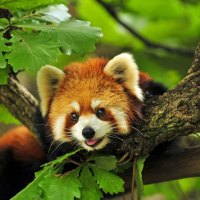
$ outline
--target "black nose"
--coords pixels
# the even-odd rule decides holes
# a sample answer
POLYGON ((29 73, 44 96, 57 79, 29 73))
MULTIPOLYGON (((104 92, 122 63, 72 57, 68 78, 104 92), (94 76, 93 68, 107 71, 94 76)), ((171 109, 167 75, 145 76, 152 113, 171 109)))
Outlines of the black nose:
POLYGON ((95 134, 95 132, 93 128, 89 127, 85 127, 82 132, 83 137, 87 139, 91 139, 95 134))

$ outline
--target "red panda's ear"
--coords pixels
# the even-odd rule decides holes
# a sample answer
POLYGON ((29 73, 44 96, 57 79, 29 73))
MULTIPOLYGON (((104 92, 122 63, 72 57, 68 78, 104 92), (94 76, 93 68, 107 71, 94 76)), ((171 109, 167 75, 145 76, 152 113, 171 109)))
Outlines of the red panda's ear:
POLYGON ((107 63, 104 69, 104 71, 106 74, 111 76, 119 82, 124 84, 131 92, 133 94, 139 99, 142 101, 143 100, 143 96, 141 88, 139 86, 139 71, 136 63, 131 54, 125 53, 123 53, 116 56, 107 63))
POLYGON ((47 65, 41 68, 37 75, 37 83, 39 94, 41 101, 41 108, 42 114, 44 117, 47 113, 49 104, 51 99, 54 94, 54 93, 57 88, 60 81, 65 75, 65 73, 61 70, 53 66, 47 65))

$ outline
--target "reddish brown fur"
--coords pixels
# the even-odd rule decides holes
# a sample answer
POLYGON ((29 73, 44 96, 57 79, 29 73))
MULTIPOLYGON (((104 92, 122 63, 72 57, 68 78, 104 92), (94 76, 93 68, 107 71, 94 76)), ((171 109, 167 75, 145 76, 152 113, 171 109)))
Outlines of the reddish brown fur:
MULTIPOLYGON (((66 77, 63 82, 61 82, 58 90, 53 101, 51 106, 50 117, 50 123, 63 113, 63 114, 68 113, 68 117, 66 120, 67 127, 74 125, 69 118, 69 114, 74 111, 72 108, 67 106, 69 104, 74 101, 78 101, 81 106, 81 114, 86 114, 89 112, 95 112, 91 107, 91 100, 94 98, 104 100, 102 104, 98 107, 115 106, 123 109, 129 117, 129 123, 134 120, 136 116, 140 116, 140 114, 142 103, 126 89, 124 85, 117 83, 113 78, 106 75, 103 71, 103 69, 109 60, 104 59, 91 59, 83 63, 74 63, 65 68, 66 77)), ((44 160, 44 152, 41 146, 35 137, 24 126, 21 126, 11 130, 4 135, 0 137, 0 150, 10 149, 14 157, 18 160, 26 161, 37 160, 44 160)), ((146 74, 140 71, 140 86, 143 88, 152 79, 146 74)), ((114 116, 108 112, 107 115, 101 120, 106 120, 115 123, 114 116)))
MULTIPOLYGON (((122 108, 129 117, 128 122, 131 122, 134 118, 136 113, 138 113, 133 110, 137 110, 132 103, 131 97, 124 92, 126 87, 121 84, 116 82, 112 77, 105 74, 103 70, 108 61, 109 60, 104 59, 94 58, 82 63, 73 63, 64 69, 66 75, 64 79, 60 84, 51 105, 51 110, 49 116, 50 124, 57 119, 57 117, 67 113, 69 115, 72 111, 67 105, 74 101, 78 102, 81 106, 80 110, 80 115, 94 112, 91 107, 91 103, 93 99, 99 99, 103 101, 101 106, 105 108, 108 107, 117 107, 122 108)), ((136 97, 132 97, 136 100, 134 101, 139 101, 136 97)))
POLYGON ((147 74, 143 72, 140 72, 139 76, 140 76, 139 84, 142 88, 150 81, 152 81, 152 78, 147 74))
POLYGON ((33 162, 36 160, 41 161, 44 159, 44 152, 42 147, 39 143, 38 141, 28 129, 24 126, 20 126, 13 129, 12 129, 0 137, 0 150, 11 150, 11 152, 15 160, 33 162))

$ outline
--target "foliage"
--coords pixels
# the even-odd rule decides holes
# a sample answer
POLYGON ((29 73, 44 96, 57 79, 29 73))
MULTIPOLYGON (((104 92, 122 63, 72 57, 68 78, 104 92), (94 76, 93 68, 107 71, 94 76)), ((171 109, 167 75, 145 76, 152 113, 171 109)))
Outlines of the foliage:
MULTIPOLYGON (((55 62, 59 54, 63 53, 69 55, 73 53, 76 53, 80 55, 90 52, 94 50, 94 45, 98 39, 102 35, 99 28, 91 27, 90 26, 89 22, 85 22, 77 20, 71 19, 66 6, 62 4, 50 5, 44 8, 41 8, 37 10, 33 10, 37 4, 37 7, 42 6, 45 1, 40 2, 35 5, 32 3, 25 3, 20 1, 16 1, 12 3, 2 2, 0 6, 7 8, 18 8, 23 4, 22 8, 32 9, 29 11, 19 11, 12 13, 13 17, 9 20, 5 21, 0 30, 1 34, 0 46, 2 50, 0 58, 0 68, 3 69, 11 66, 13 71, 16 72, 23 70, 32 71, 36 71, 43 65, 55 62), (5 36, 8 34, 10 35, 9 37, 5 36)), ((49 0, 45 3, 48 4, 49 0)))
POLYGON ((53 200, 57 198, 60 200, 64 199, 73 200, 74 198, 84 200, 90 199, 91 200, 95 200, 102 199, 103 195, 102 191, 107 194, 116 194, 124 191, 123 184, 124 186, 124 181, 120 177, 116 175, 111 171, 117 167, 116 162, 116 157, 109 155, 92 156, 88 158, 86 162, 80 163, 78 167, 69 171, 65 173, 61 173, 63 172, 64 165, 70 161, 69 157, 80 151, 80 149, 64 155, 60 157, 55 160, 44 165, 42 170, 36 173, 35 180, 31 183, 23 190, 14 197, 12 198, 13 200, 28 199, 44 199, 53 200), (108 163, 103 166, 102 162, 108 163))
MULTIPOLYGON (((182 47, 194 49, 199 41, 200 29, 199 17, 200 1, 196 0, 174 0, 166 1, 154 0, 150 1, 146 0, 142 1, 138 0, 120 1, 122 0, 103 0, 110 4, 112 9, 116 9, 117 13, 120 17, 120 19, 146 38, 154 42, 174 47, 182 47)), ((155 49, 145 46, 143 42, 132 35, 115 20, 96 0, 87 0, 83 1, 78 1, 77 6, 78 12, 78 16, 85 20, 91 21, 93 25, 101 27, 104 34, 104 36, 101 40, 101 48, 98 52, 102 49, 104 49, 103 54, 107 56, 110 52, 106 48, 112 49, 113 55, 122 51, 129 51, 133 53, 141 70, 148 72, 154 79, 165 84, 167 87, 172 88, 184 77, 192 61, 193 57, 172 53, 174 52, 166 52, 161 49, 155 49)))
POLYGON ((146 158, 139 158, 141 159, 137 159, 136 162, 135 176, 135 180, 137 189, 137 199, 140 200, 142 199, 143 191, 144 189, 142 177, 142 171, 144 166, 144 162, 146 158))

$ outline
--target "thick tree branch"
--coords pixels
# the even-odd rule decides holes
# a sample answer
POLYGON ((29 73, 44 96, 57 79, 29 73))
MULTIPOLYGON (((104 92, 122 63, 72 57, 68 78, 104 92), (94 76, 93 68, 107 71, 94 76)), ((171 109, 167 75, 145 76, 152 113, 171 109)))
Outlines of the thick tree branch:
POLYGON ((198 145, 197 147, 182 149, 178 149, 174 151, 170 152, 166 152, 161 154, 152 154, 145 162, 143 173, 143 178, 144 184, 155 183, 172 180, 183 178, 200 176, 200 148, 198 145))
MULTIPOLYGON (((158 183, 161 182, 174 180, 182 178, 193 177, 199 177, 200 175, 200 158, 199 160, 200 154, 200 146, 196 146, 196 147, 187 148, 183 149, 175 149, 177 150, 163 152, 150 155, 147 159, 144 164, 144 168, 142 173, 143 179, 143 183, 146 184, 158 183)), ((125 188, 127 192, 131 192, 131 179, 132 169, 128 169, 122 176, 125 182, 125 188)))
POLYGON ((162 44, 156 43, 146 38, 141 34, 133 28, 128 25, 121 20, 117 14, 117 13, 111 5, 101 0, 97 0, 98 3, 102 5, 113 18, 122 26, 135 37, 137 38, 144 43, 147 47, 157 49, 162 49, 168 52, 173 53, 180 54, 188 56, 193 56, 193 51, 190 49, 174 47, 172 47, 162 44))
MULTIPOLYGON (((155 98, 153 98, 145 102, 146 106, 144 113, 144 120, 140 127, 141 133, 137 135, 135 133, 131 134, 129 138, 128 137, 126 143, 130 144, 122 148, 121 150, 129 151, 131 150, 135 156, 144 155, 149 153, 160 143, 171 140, 176 137, 182 135, 186 135, 200 131, 200 59, 200 43, 195 54, 195 58, 187 76, 178 84, 176 88, 167 92, 162 96, 155 98)), ((38 116, 38 101, 13 77, 9 77, 8 85, 0 86, 0 103, 4 104, 14 116, 27 126, 32 132, 36 134, 41 142, 43 142, 42 133, 38 131, 38 125, 45 128, 40 113, 38 116)), ((196 157, 188 156, 191 161, 196 157)), ((185 174, 185 176, 191 176, 194 174, 185 174)), ((165 180, 164 176, 159 179, 165 180)), ((151 177, 150 179, 146 182, 151 182, 151 177)), ((177 177, 184 176, 181 175, 177 177)), ((163 159, 162 163, 164 163, 163 159)))
POLYGON ((7 85, 0 85, 0 104, 3 104, 12 114, 35 134, 42 143, 43 143, 43 137, 38 131, 38 127, 44 125, 43 122, 41 115, 39 111, 39 107, 38 102, 28 90, 21 84, 18 81, 14 76, 9 76, 8 83, 7 85))

